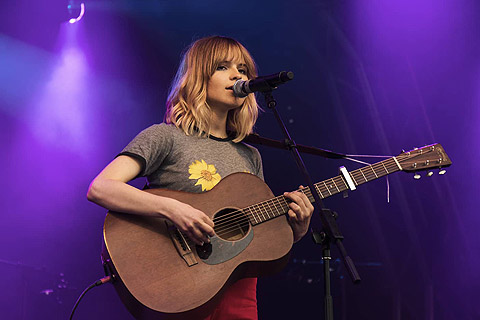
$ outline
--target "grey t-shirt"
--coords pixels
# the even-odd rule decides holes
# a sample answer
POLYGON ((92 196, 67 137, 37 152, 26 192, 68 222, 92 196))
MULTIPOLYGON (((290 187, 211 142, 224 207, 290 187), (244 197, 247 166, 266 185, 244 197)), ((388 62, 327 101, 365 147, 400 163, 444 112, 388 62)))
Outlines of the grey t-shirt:
POLYGON ((138 159, 142 164, 142 171, 139 176, 146 176, 150 187, 155 188, 164 188, 198 193, 212 189, 221 179, 233 173, 240 172, 245 172, 253 174, 263 179, 263 172, 260 154, 257 149, 244 143, 235 143, 228 139, 211 138, 192 136, 187 136, 183 131, 172 125, 163 123, 153 125, 139 133, 123 150, 119 155, 127 155, 138 159))

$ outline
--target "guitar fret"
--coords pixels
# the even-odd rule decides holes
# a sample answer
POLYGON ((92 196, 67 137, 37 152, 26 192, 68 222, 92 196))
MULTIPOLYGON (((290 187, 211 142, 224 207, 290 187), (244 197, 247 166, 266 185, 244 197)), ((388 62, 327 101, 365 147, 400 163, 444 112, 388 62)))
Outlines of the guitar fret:
POLYGON ((269 200, 268 202, 268 206, 270 211, 270 215, 271 214, 273 218, 277 216, 275 212, 276 209, 273 203, 273 200, 269 200))
MULTIPOLYGON (((313 193, 310 188, 306 188, 305 194, 306 194, 309 201, 313 203, 315 200, 313 196, 313 193)), ((315 189, 315 190, 319 191, 316 189, 318 189, 316 185, 316 184, 313 185, 315 189)), ((320 193, 320 197, 322 197, 321 195, 320 193)))
POLYGON ((352 179, 355 184, 355 185, 359 185, 355 178, 353 174, 349 173, 348 173, 352 179))
POLYGON ((347 184, 343 176, 341 175, 336 177, 336 180, 338 180, 337 186, 338 185, 340 189, 339 193, 340 192, 341 192, 349 189, 347 184), (342 185, 343 183, 343 187, 342 185))
POLYGON ((342 190, 348 190, 349 188, 346 181, 345 182, 345 178, 342 176, 340 176, 340 178, 344 185, 344 189, 342 190))
POLYGON ((397 169, 401 171, 402 170, 397 161, 395 157, 392 157, 394 158, 388 160, 389 164, 388 166, 391 168, 390 171, 390 173, 398 171, 397 170, 397 169))
MULTIPOLYGON (((363 183, 367 182, 367 181, 363 176, 363 172, 362 174, 360 170, 356 170, 358 171, 360 171, 361 175, 357 175, 358 178, 356 179, 361 182, 358 183, 363 183), (362 181, 363 178, 363 182, 362 181)), ((354 172, 357 173, 356 171, 354 172)))
POLYGON ((380 171, 383 171, 383 169, 381 165, 379 164, 383 164, 381 162, 375 165, 371 165, 375 168, 376 167, 378 168, 375 169, 377 173, 378 170, 378 174, 380 175, 381 178, 384 174, 380 171))
POLYGON ((360 177, 356 177, 357 174, 359 174, 355 171, 351 171, 353 172, 349 172, 349 173, 352 178, 352 179, 357 186, 360 184, 360 177))
POLYGON ((273 216, 273 217, 277 217, 278 209, 277 209, 275 204, 274 203, 274 199, 273 199, 268 202, 270 202, 269 207, 271 208, 271 212, 273 216))
POLYGON ((254 206, 256 207, 255 209, 257 212, 257 216, 258 214, 259 219, 261 222, 265 221, 265 218, 263 213, 262 210, 261 210, 259 205, 258 204, 254 206))
POLYGON ((267 220, 269 220, 271 218, 268 211, 268 208, 266 207, 264 202, 261 203, 263 211, 265 212, 267 216, 267 220))
POLYGON ((320 187, 316 187, 317 191, 317 192, 318 193, 323 200, 325 197, 321 191, 320 187))
POLYGON ((312 194, 310 188, 306 187, 308 188, 303 189, 305 190, 304 193, 307 197, 307 199, 311 202, 315 202, 312 199, 312 194))
MULTIPOLYGON (((256 219, 254 212, 253 214, 252 212, 251 217, 252 215, 255 221, 255 225, 256 224, 258 223, 257 218, 256 219)), ((247 209, 249 208, 246 209, 251 211, 251 209, 247 209)))
POLYGON ((378 178, 378 177, 372 165, 368 166, 370 167, 376 178, 378 178))
MULTIPOLYGON (((328 188, 326 188, 325 191, 325 195, 324 196, 325 198, 329 196, 328 192, 328 188)), ((324 186, 320 187, 322 193, 323 195, 323 189, 322 191, 323 187, 324 186)), ((324 184, 325 186, 325 183, 324 184)))
POLYGON ((284 203, 285 213, 286 211, 287 213, 289 208, 288 203, 285 197, 283 196, 282 195, 282 199, 284 203))
POLYGON ((276 215, 274 209, 273 201, 272 200, 268 200, 268 206, 270 211, 270 215, 271 214, 273 218, 277 216, 276 215))
POLYGON ((396 157, 393 157, 394 162, 395 162, 398 167, 399 170, 402 170, 402 168, 399 163, 396 157))
POLYGON ((340 192, 340 191, 336 183, 335 184, 335 180, 333 178, 331 179, 334 184, 336 189, 337 189, 338 192, 340 192))
POLYGON ((321 189, 320 183, 318 183, 315 185, 317 193, 321 196, 322 199, 325 198, 321 189))
POLYGON ((281 212, 284 213, 286 212, 285 206, 281 203, 280 199, 284 198, 283 197, 282 195, 281 197, 277 197, 277 201, 281 209, 281 212))
POLYGON ((265 202, 262 202, 262 207, 267 216, 267 220, 270 220, 271 219, 268 206, 267 206, 265 202))
POLYGON ((240 210, 240 211, 244 213, 248 218, 251 224, 255 224, 254 217, 252 214, 248 213, 249 209, 249 207, 247 207, 240 210))
POLYGON ((362 168, 361 167, 359 170, 363 176, 365 180, 366 183, 368 181, 366 177, 363 172, 362 168))
POLYGON ((257 203, 257 209, 259 213, 259 216, 261 213, 262 217, 261 215, 262 222, 266 220, 265 217, 265 213, 262 209, 261 203, 257 203))
POLYGON ((326 185, 325 181, 323 181, 324 185, 325 185, 326 189, 329 193, 331 195, 332 195, 330 191, 329 190, 328 186, 326 185))
POLYGON ((280 214, 279 210, 276 204, 275 205, 275 200, 277 200, 277 198, 274 198, 272 202, 273 202, 274 207, 276 211, 276 212, 275 216, 279 216, 280 214))
POLYGON ((260 220, 256 218, 258 218, 255 212, 254 212, 252 207, 254 206, 250 206, 247 208, 250 212, 251 216, 253 216, 254 219, 256 224, 260 222, 257 220, 260 220))
POLYGON ((385 166, 383 162, 384 161, 381 162, 383 167, 384 167, 385 170, 387 175, 389 174, 389 172, 385 166))
POLYGON ((256 211, 260 221, 262 222, 265 221, 265 218, 263 213, 260 209, 259 211, 259 207, 257 203, 255 206, 254 204, 255 211, 256 211))
POLYGON ((261 222, 265 221, 265 219, 263 211, 261 209, 260 205, 258 204, 255 205, 255 209, 257 213, 257 215, 258 215, 261 222))
POLYGON ((307 189, 300 189, 301 192, 306 196, 307 196, 307 198, 308 200, 307 189))
POLYGON ((270 219, 276 216, 273 213, 273 211, 269 202, 271 201, 269 200, 264 202, 264 208, 265 206, 267 210, 267 214, 269 218, 270 219))
POLYGON ((263 207, 262 209, 263 204, 261 203, 259 204, 258 205, 259 209, 261 212, 263 216, 264 221, 268 220, 265 214, 267 213, 265 211, 263 207))

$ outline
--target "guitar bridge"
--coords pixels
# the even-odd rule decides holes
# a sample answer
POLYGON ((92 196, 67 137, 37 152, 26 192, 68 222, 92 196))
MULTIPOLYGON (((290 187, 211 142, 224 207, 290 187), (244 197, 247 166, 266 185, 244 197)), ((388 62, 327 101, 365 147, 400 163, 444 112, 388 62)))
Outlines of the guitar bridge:
POLYGON ((199 264, 193 252, 182 233, 178 229, 178 228, 169 221, 165 220, 166 225, 171 239, 176 249, 179 254, 187 264, 190 267, 194 265, 199 264))

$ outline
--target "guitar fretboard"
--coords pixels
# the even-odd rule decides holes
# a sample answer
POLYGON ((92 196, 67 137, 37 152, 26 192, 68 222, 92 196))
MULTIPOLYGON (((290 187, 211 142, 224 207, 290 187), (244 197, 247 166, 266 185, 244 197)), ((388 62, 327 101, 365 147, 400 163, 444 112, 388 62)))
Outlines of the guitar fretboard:
MULTIPOLYGON (((255 225, 285 214, 288 210, 291 201, 282 195, 242 209, 243 213, 248 217, 251 224, 255 225)), ((355 186, 360 185, 398 171, 402 170, 396 158, 393 157, 386 160, 349 172, 349 174, 355 186)), ((349 189, 348 185, 343 176, 341 175, 319 182, 314 185, 321 199, 326 198, 349 189)), ((308 188, 296 190, 306 194, 306 195, 313 204, 314 200, 311 190, 308 188)))

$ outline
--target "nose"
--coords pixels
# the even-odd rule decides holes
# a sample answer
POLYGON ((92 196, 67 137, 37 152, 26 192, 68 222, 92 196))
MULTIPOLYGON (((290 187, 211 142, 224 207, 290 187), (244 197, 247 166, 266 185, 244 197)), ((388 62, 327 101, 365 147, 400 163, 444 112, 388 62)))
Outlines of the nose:
POLYGON ((233 80, 237 80, 242 79, 242 75, 243 76, 237 69, 233 69, 231 76, 232 81, 233 80))

